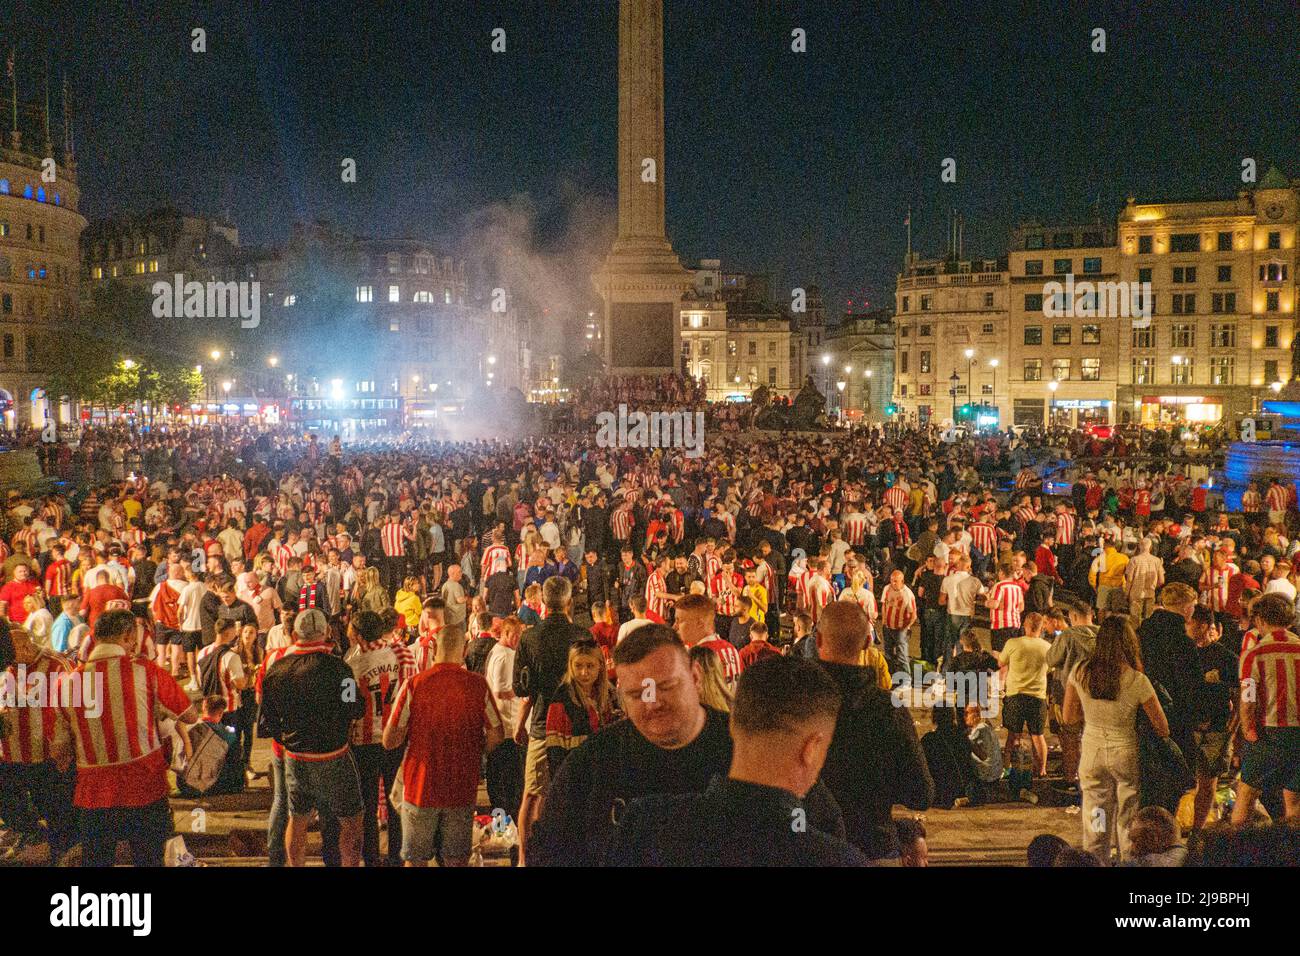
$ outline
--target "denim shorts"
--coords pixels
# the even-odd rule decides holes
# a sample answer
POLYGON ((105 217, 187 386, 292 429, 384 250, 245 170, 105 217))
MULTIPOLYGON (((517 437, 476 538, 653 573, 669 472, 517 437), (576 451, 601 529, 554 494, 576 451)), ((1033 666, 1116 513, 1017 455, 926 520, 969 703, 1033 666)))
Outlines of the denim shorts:
POLYGON ((404 802, 401 807, 402 840, 401 857, 405 862, 426 863, 433 859, 462 861, 468 859, 471 853, 474 822, 474 806, 448 808, 415 806, 404 802))
POLYGON ((348 751, 337 757, 322 761, 302 760, 287 755, 285 761, 285 778, 290 816, 306 816, 314 809, 339 818, 353 817, 361 813, 363 809, 358 771, 352 753, 348 751))

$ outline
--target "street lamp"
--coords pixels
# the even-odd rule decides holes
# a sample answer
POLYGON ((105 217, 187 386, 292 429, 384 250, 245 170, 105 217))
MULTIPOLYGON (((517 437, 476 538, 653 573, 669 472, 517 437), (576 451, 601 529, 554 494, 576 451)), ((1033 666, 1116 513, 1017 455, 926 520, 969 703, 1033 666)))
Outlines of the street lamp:
POLYGON ((960 382, 960 378, 955 368, 949 380, 950 384, 950 394, 952 401, 952 419, 954 426, 956 423, 956 417, 957 405, 956 401, 957 391, 957 387, 960 382))
POLYGON ((968 402, 972 402, 974 393, 973 390, 973 360, 975 353, 974 348, 968 348, 964 350, 964 354, 968 362, 968 377, 967 381, 968 387, 968 402))
POLYGON ((992 370, 992 399, 995 406, 997 405, 996 392, 996 371, 1000 364, 1000 360, 997 358, 991 358, 989 361, 989 365, 992 370))
POLYGON ((210 358, 214 361, 219 361, 221 357, 222 353, 219 349, 214 349, 209 352, 210 358))
POLYGON ((279 358, 275 355, 271 355, 267 360, 269 365, 273 368, 278 367, 279 362, 279 358))
POLYGON ((836 383, 836 388, 839 393, 839 418, 842 423, 844 416, 844 393, 847 383, 843 380, 838 380, 836 383))
POLYGON ((136 367, 136 363, 133 359, 129 358, 125 358, 122 362, 124 369, 130 370, 136 367))
POLYGON ((1269 387, 1276 394, 1280 393, 1280 392, 1284 386, 1282 381, 1276 381, 1271 383, 1269 387))

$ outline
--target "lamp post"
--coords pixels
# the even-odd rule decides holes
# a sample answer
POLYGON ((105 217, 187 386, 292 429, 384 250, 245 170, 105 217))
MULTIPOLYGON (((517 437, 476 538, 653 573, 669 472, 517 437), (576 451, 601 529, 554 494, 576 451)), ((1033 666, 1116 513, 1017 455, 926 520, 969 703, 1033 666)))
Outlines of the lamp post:
POLYGON ((836 387, 839 393, 839 419, 841 424, 843 423, 844 413, 844 393, 847 383, 843 380, 838 380, 836 383, 836 387))
POLYGON ((1049 428, 1051 425, 1051 409, 1055 394, 1059 386, 1059 382, 1052 378, 1047 384, 1047 388, 1049 392, 1047 423, 1049 428))
MULTIPOLYGON (((996 392, 996 371, 1000 364, 999 358, 990 358, 989 365, 992 371, 992 386, 991 393, 992 403, 997 409, 998 407, 996 392)), ((1000 410, 998 416, 998 422, 999 428, 1001 423, 1000 418, 1000 410)))
POLYGON ((871 383, 870 381, 873 376, 873 370, 869 369, 864 369, 864 376, 867 380, 864 390, 864 420, 869 419, 871 410, 871 383))
POLYGON ((956 400, 957 392, 957 388, 960 383, 960 378, 955 368, 949 380, 950 384, 950 394, 952 401, 952 420, 954 427, 956 424, 956 418, 957 404, 956 400))
POLYGON ((964 350, 964 354, 968 362, 968 377, 967 381, 968 387, 968 402, 973 402, 973 360, 975 353, 974 348, 968 348, 964 350))

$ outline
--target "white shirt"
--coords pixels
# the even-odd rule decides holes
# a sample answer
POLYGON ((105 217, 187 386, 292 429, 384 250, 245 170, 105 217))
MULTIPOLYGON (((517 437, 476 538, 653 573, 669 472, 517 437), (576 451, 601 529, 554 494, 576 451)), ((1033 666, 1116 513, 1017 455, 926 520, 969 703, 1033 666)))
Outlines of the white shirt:
POLYGON ((985 590, 978 580, 966 571, 957 571, 944 577, 940 592, 947 595, 947 612, 953 616, 972 616, 974 612, 975 598, 985 590))
POLYGON ((516 651, 499 642, 492 648, 485 664, 485 678, 508 734, 512 733, 517 723, 519 703, 513 692, 513 671, 516 651))
POLYGON ((633 618, 620 626, 616 639, 616 644, 621 642, 631 633, 639 627, 652 623, 649 619, 643 619, 633 618))
POLYGON ((200 612, 202 600, 207 589, 205 584, 200 581, 192 581, 187 583, 178 596, 180 616, 180 631, 200 631, 202 627, 200 612))
POLYGON ((1297 600, 1297 590, 1295 586, 1285 578, 1277 578, 1268 581, 1264 589, 1264 593, 1280 593, 1287 597, 1293 604, 1297 600))

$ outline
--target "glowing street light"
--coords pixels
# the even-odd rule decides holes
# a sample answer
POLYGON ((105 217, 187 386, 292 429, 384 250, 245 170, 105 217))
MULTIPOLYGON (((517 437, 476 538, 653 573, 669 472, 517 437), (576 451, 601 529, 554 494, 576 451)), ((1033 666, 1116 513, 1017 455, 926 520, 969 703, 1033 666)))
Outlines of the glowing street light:
POLYGON ((846 364, 844 367, 844 371, 846 375, 852 373, 852 365, 846 364))
POLYGON ((420 376, 417 374, 413 374, 411 378, 413 383, 418 384, 420 380, 420 376))
POLYGON ((495 355, 489 355, 487 360, 490 365, 494 365, 497 360, 495 355))
POLYGON ((1059 382, 1054 379, 1047 383, 1047 387, 1050 392, 1055 393, 1059 387, 1059 382))
POLYGON ((1271 383, 1269 387, 1276 394, 1280 392, 1284 386, 1282 381, 1276 381, 1271 383))
POLYGON ((828 354, 823 354, 821 358, 822 364, 825 366, 829 366, 832 357, 828 354))
POLYGON ((267 360, 269 365, 273 368, 277 367, 279 363, 279 359, 276 355, 271 355, 267 360))
POLYGON ((123 367, 128 370, 135 368, 137 363, 133 359, 129 358, 125 358, 122 362, 123 367))
POLYGON ((869 369, 864 369, 864 376, 867 378, 871 378, 873 375, 873 370, 869 369))
POLYGON ((230 380, 226 380, 221 383, 222 390, 228 394, 232 388, 233 384, 230 380))
POLYGON ((836 386, 837 390, 843 393, 846 387, 846 382, 842 380, 836 381, 836 386))
POLYGON ((210 358, 214 361, 219 361, 221 357, 222 353, 219 349, 212 349, 209 354, 210 358))

